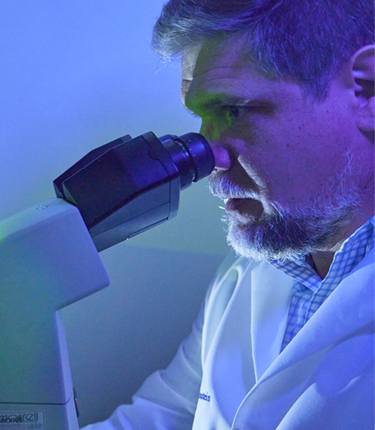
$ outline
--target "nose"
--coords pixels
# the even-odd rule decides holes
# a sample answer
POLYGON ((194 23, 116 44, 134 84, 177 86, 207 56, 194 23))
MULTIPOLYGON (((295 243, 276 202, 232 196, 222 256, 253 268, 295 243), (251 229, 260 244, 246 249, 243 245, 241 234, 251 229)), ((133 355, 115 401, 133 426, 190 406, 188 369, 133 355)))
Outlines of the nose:
POLYGON ((201 126, 200 132, 207 140, 212 150, 214 156, 215 162, 215 170, 229 170, 232 165, 232 160, 228 148, 222 145, 218 140, 211 137, 211 133, 208 132, 207 127, 201 126))
POLYGON ((215 169, 220 170, 229 170, 232 164, 232 163, 228 150, 224 147, 222 146, 218 143, 214 143, 214 144, 209 141, 209 143, 212 149, 214 155, 215 161, 215 169))

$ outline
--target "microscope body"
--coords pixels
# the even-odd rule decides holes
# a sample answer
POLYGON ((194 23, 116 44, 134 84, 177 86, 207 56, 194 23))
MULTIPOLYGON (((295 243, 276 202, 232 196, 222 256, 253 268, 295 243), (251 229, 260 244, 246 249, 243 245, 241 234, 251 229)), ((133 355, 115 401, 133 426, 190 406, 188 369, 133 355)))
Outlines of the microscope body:
POLYGON ((93 242, 77 208, 63 200, 57 198, 28 209, 0 222, 0 283, 1 289, 0 314, 0 430, 28 429, 51 430, 79 430, 65 335, 58 310, 106 287, 109 283, 109 279, 93 242))
POLYGON ((0 222, 0 430, 30 429, 49 430, 78 430, 77 412, 65 336, 58 310, 82 299, 108 286, 109 280, 98 253, 103 250, 172 218, 177 214, 180 191, 210 173, 214 167, 214 157, 207 141, 198 134, 190 133, 180 137, 167 135, 159 139, 150 132, 133 139, 128 135, 93 150, 54 181, 56 198, 28 209, 0 222))

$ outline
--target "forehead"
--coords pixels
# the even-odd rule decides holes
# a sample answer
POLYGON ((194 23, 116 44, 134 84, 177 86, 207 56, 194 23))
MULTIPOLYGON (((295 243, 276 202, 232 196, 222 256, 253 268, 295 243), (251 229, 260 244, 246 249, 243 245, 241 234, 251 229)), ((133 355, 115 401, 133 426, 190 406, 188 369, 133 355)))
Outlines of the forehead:
POLYGON ((245 65, 245 61, 243 48, 245 42, 242 37, 227 39, 223 37, 214 37, 205 40, 204 42, 199 45, 184 51, 182 55, 182 70, 184 78, 192 80, 192 78, 205 73, 212 69, 224 67, 239 66, 240 64, 245 65))
POLYGON ((222 38, 210 39, 198 46, 183 52, 182 59, 182 80, 181 95, 184 103, 187 104, 192 99, 200 95, 205 96, 211 94, 227 94, 240 98, 246 98, 275 97, 286 93, 287 87, 300 93, 300 86, 288 79, 280 79, 261 70, 245 51, 246 37, 242 35, 226 39, 222 38))

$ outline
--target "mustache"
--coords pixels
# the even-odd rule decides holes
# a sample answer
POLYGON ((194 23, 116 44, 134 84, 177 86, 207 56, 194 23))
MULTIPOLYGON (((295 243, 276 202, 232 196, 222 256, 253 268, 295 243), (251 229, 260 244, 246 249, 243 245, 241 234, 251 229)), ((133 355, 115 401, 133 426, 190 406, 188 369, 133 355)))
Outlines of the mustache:
POLYGON ((223 200, 231 198, 249 198, 259 200, 259 194, 253 190, 247 189, 235 183, 227 177, 225 173, 217 172, 213 172, 208 179, 208 185, 210 190, 213 195, 218 197, 223 200))

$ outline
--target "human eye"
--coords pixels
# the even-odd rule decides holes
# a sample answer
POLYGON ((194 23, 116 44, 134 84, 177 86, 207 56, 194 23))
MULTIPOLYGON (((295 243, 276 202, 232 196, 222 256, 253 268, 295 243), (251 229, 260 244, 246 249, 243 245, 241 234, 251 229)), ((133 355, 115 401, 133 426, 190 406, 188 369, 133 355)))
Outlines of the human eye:
POLYGON ((253 107, 242 105, 231 105, 227 104, 229 105, 224 105, 220 106, 221 116, 226 122, 228 125, 232 125, 235 121, 240 121, 245 119, 250 112, 250 111, 254 109, 253 107))
POLYGON ((275 107, 272 103, 264 102, 260 100, 249 101, 251 102, 228 103, 224 103, 219 106, 220 111, 222 117, 224 117, 228 124, 232 124, 234 121, 238 121, 250 119, 250 115, 252 118, 254 115, 269 116, 273 115, 275 112, 275 107))
POLYGON ((229 105, 226 105, 222 106, 222 110, 226 113, 227 119, 240 118, 244 116, 248 113, 250 109, 249 106, 229 105))

